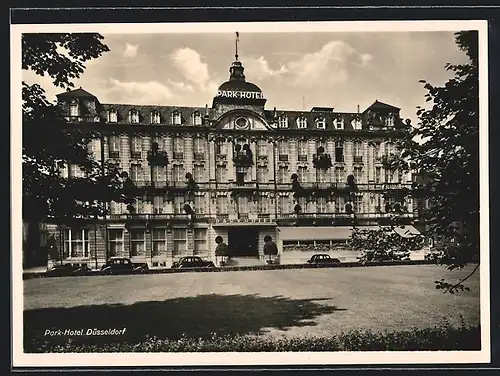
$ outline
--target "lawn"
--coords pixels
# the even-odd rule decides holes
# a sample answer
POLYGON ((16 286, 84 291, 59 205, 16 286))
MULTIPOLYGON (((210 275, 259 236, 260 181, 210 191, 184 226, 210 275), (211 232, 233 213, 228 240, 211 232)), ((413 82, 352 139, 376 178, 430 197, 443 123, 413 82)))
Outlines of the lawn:
MULTIPOLYGON (((157 274, 147 275, 45 278, 24 281, 24 317, 25 339, 42 338, 45 330, 93 328, 104 329, 126 329, 125 335, 114 337, 118 340, 142 338, 147 335, 175 339, 184 334, 189 337, 210 337, 212 333, 271 336, 323 336, 353 329, 396 330, 414 327, 423 328, 435 325, 445 318, 453 325, 459 325, 462 320, 468 325, 479 325, 479 272, 467 281, 472 291, 451 295, 435 289, 434 281, 443 278, 455 281, 469 273, 472 267, 450 272, 440 266, 428 265, 410 265, 357 268, 342 268, 204 273, 157 274)), ((99 341, 96 336, 84 340, 99 341)), ((108 342, 113 338, 105 337, 108 342)))

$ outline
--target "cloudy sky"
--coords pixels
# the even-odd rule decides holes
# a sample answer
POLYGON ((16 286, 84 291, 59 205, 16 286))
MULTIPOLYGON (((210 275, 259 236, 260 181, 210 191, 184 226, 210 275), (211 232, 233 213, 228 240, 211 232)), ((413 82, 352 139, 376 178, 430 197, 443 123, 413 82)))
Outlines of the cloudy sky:
MULTIPOLYGON (((418 80, 424 79, 434 84, 443 84, 451 75, 443 68, 447 62, 458 63, 465 61, 465 55, 455 45, 453 32, 388 32, 240 33, 239 56, 244 66, 247 80, 259 86, 267 100, 266 108, 308 110, 315 105, 333 107, 339 111, 355 112, 359 104, 361 111, 377 100, 401 107, 401 116, 416 121, 415 106, 425 104, 424 91, 418 80)), ((86 72, 75 83, 98 97, 101 103, 122 103, 199 106, 210 105, 219 85, 228 79, 230 65, 234 59, 235 33, 213 34, 102 34, 110 51, 94 61, 88 62, 86 72)), ((50 100, 62 89, 52 87, 47 77, 41 79, 28 72, 23 72, 23 79, 28 82, 40 82, 46 90, 50 100)))

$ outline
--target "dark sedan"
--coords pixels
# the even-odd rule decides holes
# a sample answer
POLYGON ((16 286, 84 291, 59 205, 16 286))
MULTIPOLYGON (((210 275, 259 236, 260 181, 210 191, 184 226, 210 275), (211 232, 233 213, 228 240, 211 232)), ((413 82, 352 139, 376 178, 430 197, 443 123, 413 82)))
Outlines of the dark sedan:
POLYGON ((140 271, 149 269, 148 264, 146 263, 133 263, 129 258, 123 257, 112 257, 101 267, 101 273, 110 274, 124 273, 128 273, 140 271))
POLYGON ((48 275, 55 276, 64 276, 79 275, 83 275, 91 271, 91 269, 85 265, 76 265, 68 263, 64 264, 56 265, 45 273, 48 275))
POLYGON ((208 261, 204 260, 200 257, 196 256, 187 256, 182 258, 178 260, 180 261, 175 262, 172 264, 172 268, 186 268, 207 267, 215 267, 215 265, 212 261, 208 261))
POLYGON ((326 254, 314 254, 307 262, 307 263, 312 264, 340 264, 341 262, 340 260, 336 258, 332 258, 330 255, 326 254))

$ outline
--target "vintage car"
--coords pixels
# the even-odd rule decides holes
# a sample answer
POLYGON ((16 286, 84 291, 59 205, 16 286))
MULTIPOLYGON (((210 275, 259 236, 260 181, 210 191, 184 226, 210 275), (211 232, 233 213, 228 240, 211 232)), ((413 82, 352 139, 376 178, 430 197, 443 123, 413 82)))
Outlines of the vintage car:
POLYGON ((86 265, 77 265, 69 263, 65 263, 67 264, 54 265, 51 269, 46 272, 47 275, 56 276, 65 276, 80 275, 84 275, 90 272, 92 270, 86 265))
POLYGON ((147 263, 133 263, 129 258, 123 257, 111 257, 101 268, 101 273, 111 274, 126 273, 144 270, 150 269, 149 268, 147 263))
POLYGON ((332 258, 329 254, 314 254, 307 262, 307 263, 312 264, 340 264, 341 262, 340 260, 336 258, 332 258))
POLYGON ((172 264, 172 268, 187 268, 208 267, 215 267, 215 264, 211 261, 204 260, 200 257, 196 256, 186 256, 181 258, 177 261, 172 264))

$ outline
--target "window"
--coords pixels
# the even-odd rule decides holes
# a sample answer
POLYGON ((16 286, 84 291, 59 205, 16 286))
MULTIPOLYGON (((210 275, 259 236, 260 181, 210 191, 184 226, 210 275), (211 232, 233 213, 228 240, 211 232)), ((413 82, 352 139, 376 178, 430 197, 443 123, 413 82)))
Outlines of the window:
POLYGON ((69 105, 69 113, 71 117, 78 117, 79 115, 79 106, 77 102, 75 101, 69 105))
POLYGON ((218 139, 215 143, 215 154, 218 155, 226 155, 227 153, 227 146, 226 142, 222 139, 218 139))
POLYGON ((173 210, 174 214, 183 214, 184 212, 183 207, 185 202, 184 201, 184 197, 182 196, 174 196, 173 201, 173 210))
POLYGON ((129 122, 132 123, 139 123, 139 112, 137 110, 133 109, 129 111, 129 122))
POLYGON ((265 140, 258 140, 257 147, 257 152, 259 156, 267 156, 268 154, 268 142, 265 140))
POLYGON ((205 173, 205 169, 203 165, 194 165, 193 170, 193 178, 195 181, 196 182, 201 182, 206 180, 205 173))
POLYGON ((258 206, 257 211, 258 209, 258 214, 269 214, 269 199, 268 197, 264 195, 260 195, 258 199, 258 206))
POLYGON ((279 140, 281 141, 278 141, 278 147, 279 161, 288 161, 288 157, 289 147, 288 142, 283 140, 279 140))
POLYGON ((376 167, 375 170, 375 183, 381 183, 381 167, 376 167))
POLYGON ((361 130, 362 128, 362 121, 360 117, 357 117, 352 120, 351 124, 353 128, 353 129, 357 130, 361 130))
POLYGON ((217 214, 227 214, 228 212, 228 198, 225 196, 219 196, 216 198, 217 208, 217 214))
POLYGON ((334 118, 333 124, 335 129, 343 130, 344 128, 344 119, 340 117, 335 119, 334 118))
POLYGON ((385 145, 385 151, 387 156, 389 156, 395 152, 393 143, 389 142, 388 141, 385 145))
POLYGON ((354 196, 353 209, 355 213, 359 213, 363 212, 363 196, 359 195, 354 196))
POLYGON ((298 176, 298 181, 301 183, 306 183, 308 182, 307 175, 307 167, 303 166, 299 166, 297 170, 298 176))
POLYGON ((108 240, 109 256, 116 256, 122 254, 124 249, 123 230, 121 229, 109 229, 108 232, 108 240))
POLYGON ((197 160, 201 160, 205 159, 205 142, 204 138, 200 137, 195 137, 193 140, 193 145, 194 159, 197 160))
POLYGON ((165 199, 164 196, 154 196, 153 199, 153 208, 154 214, 162 214, 163 212, 164 207, 165 203, 165 199))
POLYGON ((327 170, 317 169, 316 172, 317 181, 320 183, 327 183, 329 175, 327 170))
POLYGON ((181 113, 177 110, 172 113, 172 124, 176 125, 180 125, 181 123, 181 113))
POLYGON ((174 182, 183 182, 185 179, 184 169, 183 166, 179 165, 173 165, 172 168, 172 178, 174 182))
POLYGON ((374 150, 375 157, 378 161, 382 156, 382 149, 381 144, 380 142, 376 142, 375 145, 375 152, 374 150))
POLYGON ((317 213, 325 213, 329 210, 327 210, 327 205, 326 198, 324 197, 318 197, 317 200, 317 213))
POLYGON ((288 128, 288 117, 285 115, 281 116, 279 118, 278 125, 279 123, 279 128, 288 128))
POLYGON ((152 166, 152 181, 157 182, 161 182, 165 183, 167 180, 167 176, 166 166, 152 166))
POLYGON ((131 248, 130 253, 131 257, 138 256, 144 256, 145 254, 145 242, 146 244, 145 235, 145 231, 141 230, 131 230, 130 233, 131 248))
POLYGON ((267 167, 263 166, 258 166, 257 169, 257 182, 262 183, 266 182, 267 180, 267 167))
POLYGON ((335 144, 335 162, 343 162, 344 160, 344 146, 342 141, 336 141, 335 144))
POLYGON ((108 141, 109 153, 109 157, 112 158, 119 158, 120 146, 120 136, 112 135, 113 136, 109 136, 108 141))
POLYGON ((283 214, 287 214, 291 212, 290 207, 290 198, 287 196, 279 196, 278 199, 278 207, 279 213, 283 214))
POLYGON ((336 183, 341 183, 345 182, 345 172, 343 167, 335 167, 334 174, 336 183))
POLYGON ((112 123, 116 123, 118 121, 117 118, 117 111, 114 109, 110 109, 108 112, 108 122, 112 123))
POLYGON ((217 165, 216 168, 216 182, 218 183, 222 183, 226 182, 226 167, 222 165, 217 165))
POLYGON ((342 197, 335 197, 334 200, 334 207, 335 213, 341 213, 343 212, 345 207, 345 202, 344 204, 345 199, 342 197))
POLYGON ((84 177, 85 175, 84 171, 82 169, 79 165, 74 164, 70 164, 69 167, 69 177, 77 178, 84 177))
POLYGON ((286 166, 280 166, 278 169, 278 183, 286 184, 288 181, 288 167, 286 166))
POLYGON ((151 124, 160 124, 161 122, 161 116, 159 111, 155 110, 152 110, 150 116, 150 120, 151 124))
POLYGON ((153 243, 152 256, 157 256, 163 253, 166 253, 167 248, 166 244, 167 240, 166 233, 166 229, 153 229, 152 235, 153 239, 153 243))
POLYGON ((393 127, 394 125, 394 115, 391 114, 389 115, 385 118, 385 125, 388 127, 393 127))
POLYGON ((198 195, 194 197, 194 209, 196 214, 203 214, 207 211, 205 209, 206 207, 206 200, 205 196, 199 195, 198 195))
POLYGON ((172 139, 173 145, 173 155, 174 159, 183 159, 184 145, 184 139, 181 137, 175 137, 172 139))
POLYGON ((240 196, 238 199, 238 210, 240 214, 248 214, 249 212, 249 202, 248 197, 244 196, 240 196))
POLYGON ((134 165, 136 164, 132 165, 131 164, 130 171, 130 176, 129 176, 132 181, 137 182, 141 180, 141 169, 139 165, 134 165))
POLYGON ((89 229, 66 229, 64 236, 65 241, 64 244, 64 258, 81 257, 89 257, 89 229))
POLYGON ((173 229, 172 234, 173 232, 173 251, 174 255, 178 255, 182 253, 187 251, 187 230, 185 229, 173 229))
POLYGON ((208 252, 207 241, 207 229, 196 228, 198 229, 194 229, 194 253, 195 255, 204 253, 208 252))
POLYGON ((363 157, 362 156, 362 144, 360 141, 356 141, 353 143, 354 155, 354 162, 362 162, 363 157))
POLYGON ((316 128, 319 129, 326 129, 326 120, 323 118, 318 118, 315 120, 316 128))
POLYGON ((300 130, 301 129, 307 128, 307 118, 304 116, 299 116, 301 117, 297 118, 297 126, 300 130))
POLYGON ((362 167, 354 167, 354 176, 355 182, 359 184, 360 183, 363 181, 363 171, 362 167))
POLYGON ((307 161, 308 148, 308 144, 307 141, 303 140, 299 140, 301 141, 298 141, 298 161, 307 161))
POLYGON ((138 136, 132 136, 131 139, 131 157, 134 159, 139 159, 141 158, 142 148, 142 138, 138 136))
POLYGON ((201 126, 202 124, 202 117, 200 113, 201 112, 195 111, 192 116, 193 118, 193 125, 197 126, 201 126))

